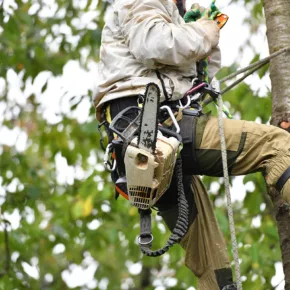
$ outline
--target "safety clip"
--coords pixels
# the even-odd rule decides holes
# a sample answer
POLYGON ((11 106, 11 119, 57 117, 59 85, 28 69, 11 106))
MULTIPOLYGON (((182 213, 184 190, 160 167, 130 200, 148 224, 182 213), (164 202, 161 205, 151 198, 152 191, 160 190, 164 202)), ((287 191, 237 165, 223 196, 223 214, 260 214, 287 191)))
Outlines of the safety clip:
POLYGON ((112 154, 113 150, 113 144, 111 143, 109 143, 105 151, 104 160, 104 165, 105 169, 109 172, 111 172, 115 171, 116 167, 116 160, 111 157, 111 158, 113 161, 113 163, 112 164, 109 160, 109 156, 111 152, 112 154))

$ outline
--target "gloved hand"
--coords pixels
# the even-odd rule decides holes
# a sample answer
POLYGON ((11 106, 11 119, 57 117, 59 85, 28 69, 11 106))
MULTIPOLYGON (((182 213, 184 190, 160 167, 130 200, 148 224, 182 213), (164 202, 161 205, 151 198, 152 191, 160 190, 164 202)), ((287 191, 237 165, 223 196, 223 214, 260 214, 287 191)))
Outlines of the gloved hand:
POLYGON ((217 7, 216 6, 214 2, 213 1, 210 7, 210 8, 207 9, 208 13, 208 17, 210 20, 214 20, 218 14, 222 14, 221 13, 217 7))
POLYGON ((190 22, 194 22, 201 18, 202 17, 202 13, 204 13, 205 9, 204 7, 199 5, 198 3, 194 3, 191 7, 191 9, 185 13, 187 14, 184 15, 184 19, 186 23, 190 22))
POLYGON ((214 3, 213 2, 209 8, 205 8, 197 3, 196 3, 194 4, 193 4, 190 10, 185 13, 184 19, 186 23, 196 21, 199 19, 203 18, 211 20, 213 20, 220 12, 214 3))

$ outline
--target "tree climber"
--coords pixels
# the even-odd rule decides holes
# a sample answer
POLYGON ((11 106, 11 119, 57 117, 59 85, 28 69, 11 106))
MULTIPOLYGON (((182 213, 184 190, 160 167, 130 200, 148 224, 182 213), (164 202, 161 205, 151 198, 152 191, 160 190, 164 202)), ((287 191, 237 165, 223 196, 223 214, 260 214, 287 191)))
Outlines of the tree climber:
MULTIPOLYGON (((121 111, 129 106, 136 106, 148 83, 157 83, 161 92, 161 102, 172 106, 192 88, 192 84, 197 75, 196 62, 210 55, 208 70, 209 79, 213 78, 220 67, 219 29, 215 21, 202 17, 195 22, 185 23, 176 6, 172 0, 117 0, 103 30, 99 69, 99 80, 95 98, 95 104, 98 120, 109 122, 121 111)), ((232 274, 225 244, 221 233, 218 227, 208 195, 198 175, 223 176, 217 119, 207 114, 193 118, 191 126, 187 124, 180 127, 184 131, 193 132, 191 142, 186 144, 181 152, 183 163, 183 179, 184 189, 189 206, 189 220, 190 226, 186 235, 180 243, 185 250, 185 264, 199 279, 199 289, 204 290, 237 289, 232 280, 232 274)), ((240 120, 232 120, 224 119, 229 171, 230 175, 242 175, 259 171, 263 173, 267 184, 280 190, 285 201, 290 204, 290 135, 284 130, 271 126, 240 120)), ((177 219, 177 207, 176 184, 173 180, 170 187, 155 205, 169 228, 173 230, 177 219)), ((137 116, 129 116, 132 120, 137 116)), ((111 138, 113 133, 107 132, 111 138)), ((113 175, 113 181, 117 180, 113 175)))

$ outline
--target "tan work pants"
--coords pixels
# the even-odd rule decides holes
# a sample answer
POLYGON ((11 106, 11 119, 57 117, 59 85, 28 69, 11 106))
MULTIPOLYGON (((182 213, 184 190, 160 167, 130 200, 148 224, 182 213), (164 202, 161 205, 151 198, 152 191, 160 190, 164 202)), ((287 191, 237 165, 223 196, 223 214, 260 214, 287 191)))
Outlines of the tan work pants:
MULTIPOLYGON (((254 172, 261 171, 264 175, 268 185, 274 186, 279 178, 290 165, 290 134, 287 132, 274 126, 262 125, 252 122, 224 119, 225 136, 228 155, 234 157, 229 160, 230 164, 230 171, 231 175, 243 175, 254 172)), ((181 243, 186 252, 185 257, 185 264, 199 279, 199 290, 219 290, 216 279, 214 270, 230 267, 225 243, 221 232, 219 228, 209 199, 206 191, 201 181, 198 177, 193 177, 192 189, 194 193, 198 214, 185 237, 181 243)), ((217 119, 211 116, 205 127, 200 143, 196 144, 198 161, 202 171, 200 174, 219 176, 222 171, 219 132, 217 119), (208 171, 204 173, 204 167, 208 171), (216 156, 215 160, 212 159, 216 156)), ((282 190, 283 197, 290 205, 290 180, 288 180, 282 190)))
POLYGON ((192 188, 198 213, 198 214, 181 243, 182 246, 185 250, 185 265, 199 278, 198 285, 198 289, 203 290, 219 290, 216 278, 215 271, 219 269, 230 268, 230 263, 225 242, 222 233, 219 228, 213 209, 211 202, 204 186, 199 177, 193 175, 192 188))
MULTIPOLYGON (((234 159, 230 160, 230 174, 235 176, 238 175, 244 175, 255 172, 262 172, 268 185, 275 186, 278 180, 285 171, 290 165, 290 134, 286 131, 274 126, 258 124, 254 122, 239 120, 234 120, 224 119, 225 138, 228 155, 239 151, 239 154, 234 159)), ((218 125, 218 119, 212 116, 207 123, 200 143, 197 147, 197 152, 205 161, 200 161, 214 165, 214 160, 211 158, 207 159, 208 152, 215 152, 220 158, 220 141, 218 125)), ((290 180, 289 178, 282 190, 283 197, 290 205, 290 180)), ((209 172, 202 172, 206 175, 210 175, 211 168, 207 167, 209 172)), ((222 166, 218 169, 212 167, 212 171, 221 171, 222 166)))

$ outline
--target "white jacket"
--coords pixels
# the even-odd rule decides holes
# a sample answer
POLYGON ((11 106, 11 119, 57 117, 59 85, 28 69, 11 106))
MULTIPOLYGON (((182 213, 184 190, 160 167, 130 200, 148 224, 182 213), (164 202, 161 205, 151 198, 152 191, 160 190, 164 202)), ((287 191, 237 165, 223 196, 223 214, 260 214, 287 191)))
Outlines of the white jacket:
POLYGON ((185 23, 183 18, 179 16, 178 10, 173 0, 117 0, 102 33, 102 42, 100 50, 99 75, 98 84, 94 101, 97 111, 97 117, 100 121, 100 109, 105 102, 122 97, 144 94, 146 84, 153 81, 159 85, 161 93, 161 102, 165 99, 161 84, 156 73, 156 69, 160 72, 168 94, 172 100, 180 99, 192 86, 191 80, 196 76, 196 62, 210 54, 209 77, 213 76, 220 67, 220 53, 217 47, 219 34, 217 25, 212 21, 208 20, 191 23, 185 23))

